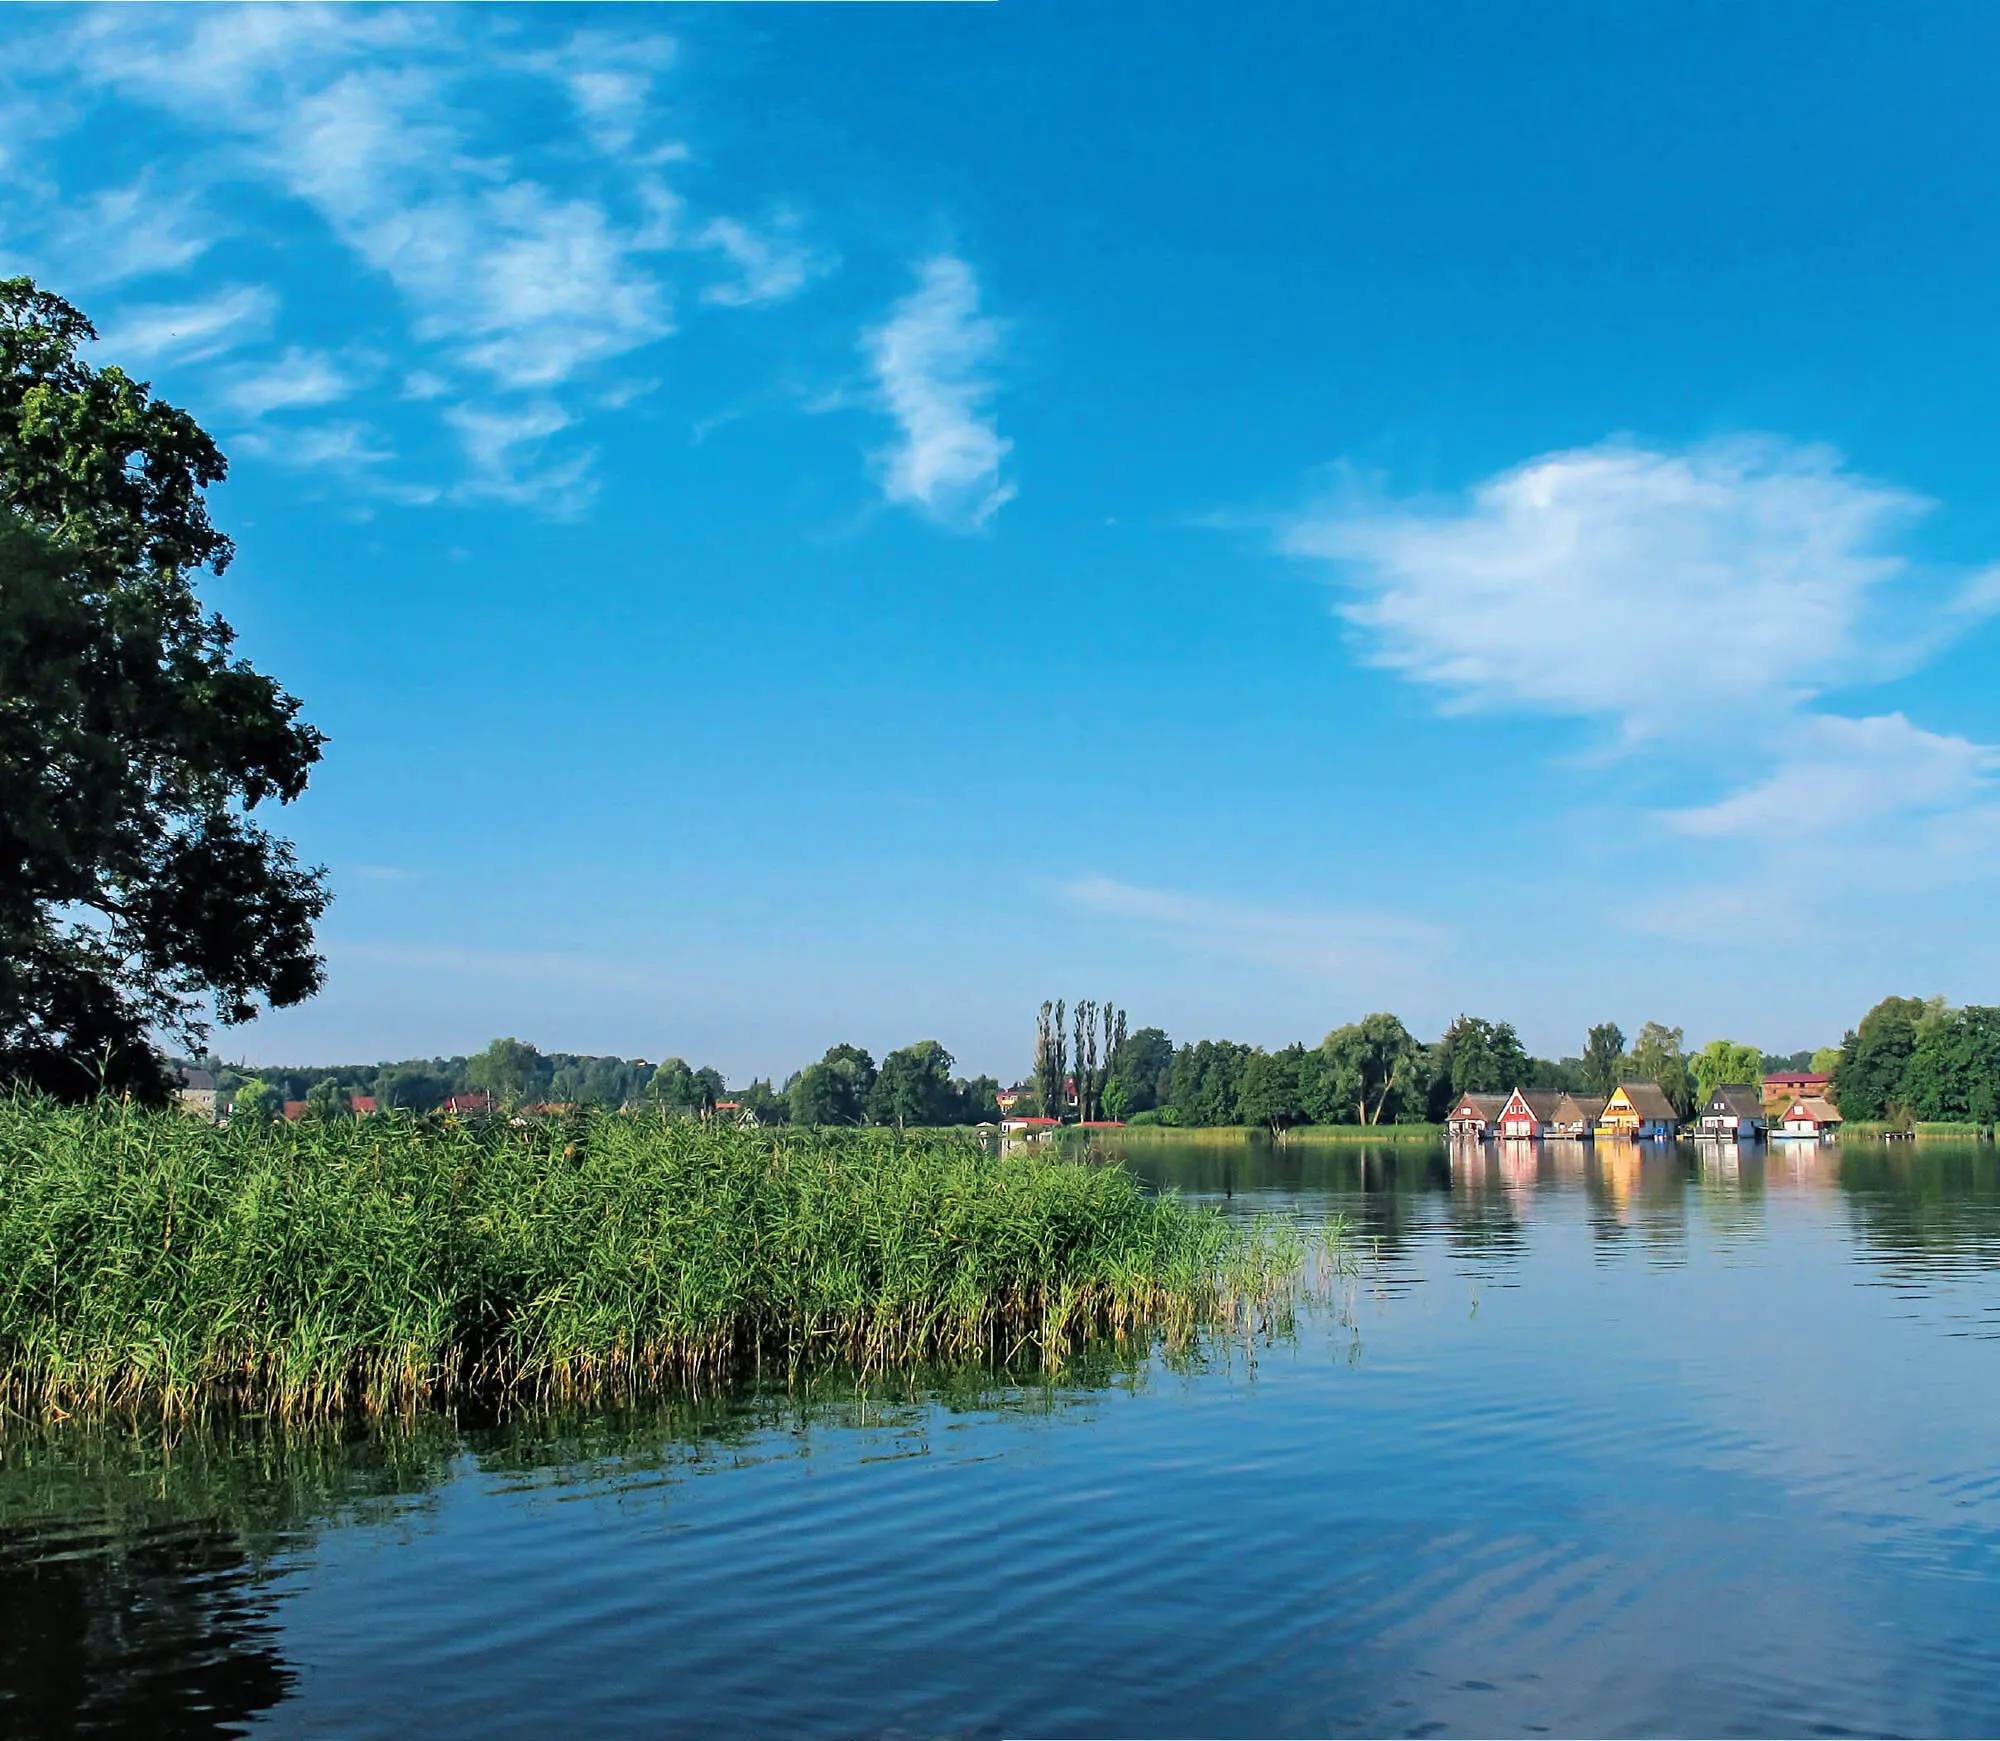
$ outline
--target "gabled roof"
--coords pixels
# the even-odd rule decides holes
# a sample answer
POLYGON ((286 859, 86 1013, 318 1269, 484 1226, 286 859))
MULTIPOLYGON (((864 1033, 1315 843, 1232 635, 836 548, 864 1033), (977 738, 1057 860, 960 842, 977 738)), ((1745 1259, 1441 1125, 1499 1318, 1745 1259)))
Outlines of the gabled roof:
POLYGON ((1804 1093, 1826 1087, 1831 1081, 1830 1075, 1824 1073, 1806 1072, 1775 1072, 1762 1077, 1762 1086, 1765 1092, 1780 1091, 1795 1093, 1804 1093))
POLYGON ((1508 1098, 1508 1104, 1517 1097, 1538 1121, 1544 1123, 1555 1123, 1558 1107, 1564 1096, 1558 1091, 1517 1089, 1508 1098))
POLYGON ((1565 1125, 1576 1124, 1594 1125, 1601 1116, 1607 1103, 1604 1098, 1563 1094, 1560 1099, 1554 1121, 1565 1125))
POLYGON ((1509 1096, 1501 1094, 1469 1092, 1460 1097, 1449 1116, 1455 1117, 1468 1110, 1477 1114, 1490 1122, 1497 1117, 1506 1104, 1509 1096))
POLYGON ((1678 1116, 1657 1083, 1649 1080, 1621 1080, 1617 1085, 1642 1120, 1678 1122, 1678 1116))
POLYGON ((1841 1115, 1833 1105, 1822 1097, 1809 1095, 1795 1098, 1784 1114, 1784 1120, 1808 1119, 1817 1124, 1841 1123, 1841 1115))
POLYGON ((1759 1091, 1753 1086, 1742 1084, 1726 1084, 1718 1087, 1709 1097, 1703 1109, 1707 1116, 1729 1116, 1741 1119, 1763 1119, 1764 1107, 1759 1091))
POLYGON ((196 1092, 216 1090, 216 1079, 212 1073, 194 1066, 181 1066, 179 1070, 180 1084, 181 1089, 196 1092))

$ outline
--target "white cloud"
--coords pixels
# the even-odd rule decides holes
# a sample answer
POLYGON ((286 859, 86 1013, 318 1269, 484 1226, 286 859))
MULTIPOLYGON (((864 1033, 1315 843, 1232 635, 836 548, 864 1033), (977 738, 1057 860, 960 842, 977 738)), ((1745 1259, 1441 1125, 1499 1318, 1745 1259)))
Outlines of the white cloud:
POLYGON ((116 363, 144 365, 164 361, 189 362, 210 359, 268 338, 279 300, 270 289, 257 286, 233 286, 193 302, 128 306, 102 337, 103 353, 116 363))
POLYGON ((69 202, 50 231, 44 252, 60 275, 82 287, 108 285, 144 276, 181 271, 204 255, 219 237, 219 229, 192 193, 173 194, 163 189, 159 175, 150 172, 128 187, 103 190, 82 200, 69 202))
POLYGON ((445 420, 458 434, 469 461, 470 475, 458 493, 469 498, 486 498, 540 506, 561 514, 578 511, 589 499, 592 489, 588 474, 593 454, 588 451, 556 462, 545 458, 547 442, 570 426, 570 416, 553 402, 544 401, 509 410, 461 406, 446 410, 445 420))
POLYGON ((1954 810, 1993 800, 2000 751, 1958 736, 1942 735, 1917 728, 1901 712, 1866 718, 1808 715, 1798 721, 1785 757, 1771 777, 1709 805, 1670 813, 1667 820, 1683 834, 1711 837, 1754 837, 1775 832, 1795 837, 1839 835, 1914 815, 1954 810))
POLYGON ((776 233, 759 233, 733 218, 719 218, 707 224, 696 239, 697 245, 724 253, 738 269, 738 278, 711 285, 703 293, 703 300, 725 306, 748 306, 780 302, 797 294, 813 278, 830 269, 827 262, 785 233, 789 226, 781 226, 776 233))
MULTIPOLYGON (((344 420, 301 428, 250 430, 236 435, 232 445, 242 451, 293 468, 347 473, 388 463, 397 457, 379 432, 358 421, 344 420)), ((434 492, 417 491, 415 499, 430 499, 434 492)))
POLYGON ((242 415, 259 419, 274 411, 311 407, 338 401, 352 392, 357 384, 329 356, 293 346, 270 364, 244 369, 225 391, 230 404, 242 415))
POLYGON ((1911 493, 1847 472, 1829 451, 1746 439, 1671 453, 1615 443, 1544 456, 1477 485, 1465 506, 1411 507, 1360 498, 1325 505, 1293 520, 1281 537, 1286 552, 1331 561, 1347 596, 1340 608, 1374 662, 1443 692, 1453 706, 1507 708, 1606 719, 1632 739, 1708 733, 1723 715, 1734 731, 1744 709, 1784 711, 1831 686, 1913 654, 1905 636, 1880 634, 1876 606, 1912 574, 1888 541, 1930 505, 1911 493))
POLYGON ((899 441, 879 455, 884 493, 890 501, 916 506, 941 521, 982 525, 1016 493, 1000 472, 1012 443, 999 435, 988 407, 996 389, 987 374, 1001 347, 999 323, 978 313, 978 288, 972 269, 956 256, 939 254, 921 265, 919 288, 895 304, 888 322, 865 335, 866 347, 883 403, 899 426, 899 441))
MULTIPOLYGON (((1600 721, 1626 753, 1645 750, 1647 772, 1721 791, 1717 798, 1652 815, 1629 809, 1622 823, 1731 860, 1722 882, 1697 861, 1693 886, 1654 899, 1647 922, 1676 933, 1754 935, 1781 910, 1808 927, 1810 914, 1908 882, 1912 868, 1877 844, 1923 842, 1941 876, 1992 881, 1990 863, 1951 848, 1953 838, 1992 837, 2000 749, 1925 729, 1898 712, 1856 718, 1828 709, 1835 692, 1906 675, 1951 638, 2000 608, 2000 570, 1956 578, 1913 561, 1896 542, 1932 505, 1914 493, 1852 472, 1831 452, 1763 437, 1664 452, 1616 442, 1543 456, 1477 484, 1463 503, 1400 505, 1355 490, 1295 517, 1280 532, 1282 550, 1328 564, 1343 596, 1337 608, 1371 661, 1438 693, 1446 711, 1509 710, 1600 721)), ((1601 837, 1621 823, 1600 812, 1588 823, 1601 837)))

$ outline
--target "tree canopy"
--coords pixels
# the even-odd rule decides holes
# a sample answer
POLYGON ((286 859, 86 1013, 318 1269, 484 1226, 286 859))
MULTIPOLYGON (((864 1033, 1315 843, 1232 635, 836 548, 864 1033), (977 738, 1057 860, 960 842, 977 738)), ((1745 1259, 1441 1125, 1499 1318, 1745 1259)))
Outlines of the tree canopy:
POLYGON ((117 369, 84 362, 78 348, 97 334, 80 311, 23 278, 0 280, 0 691, 8 700, 0 715, 0 1074, 73 1098, 105 1088, 161 1099, 171 1086, 151 1036, 198 1047, 214 1021, 229 1025, 310 996, 323 982, 312 929, 328 903, 323 871, 300 868, 291 847, 251 819, 258 806, 298 798, 325 742, 289 695, 233 652, 233 630, 199 603, 193 577, 226 568, 233 547, 208 519, 203 492, 226 474, 224 457, 193 419, 117 369))

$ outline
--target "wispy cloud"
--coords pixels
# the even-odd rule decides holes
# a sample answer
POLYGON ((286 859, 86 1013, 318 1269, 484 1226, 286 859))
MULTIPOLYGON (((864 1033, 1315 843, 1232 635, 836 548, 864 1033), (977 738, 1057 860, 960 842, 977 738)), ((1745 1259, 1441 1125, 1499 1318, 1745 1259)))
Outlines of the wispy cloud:
POLYGON ((204 210, 196 193, 168 189, 158 174, 149 172, 130 186, 101 190, 80 200, 65 202, 42 251, 67 283, 83 287, 112 285, 138 277, 179 272, 200 259, 220 238, 221 226, 204 210))
POLYGON ((101 338, 106 355, 123 363, 152 364, 164 361, 191 362, 214 358, 268 338, 278 306, 277 294, 262 286, 233 286, 194 301, 170 304, 147 304, 127 307, 101 338))
POLYGON ((1448 945, 1450 935, 1440 926, 1402 916, 1375 912, 1300 912, 1138 886, 1103 876, 1091 876, 1059 885, 1058 895, 1076 911, 1121 923, 1200 949, 1295 973, 1372 987, 1426 972, 1448 945))
MULTIPOLYGON (((567 454, 545 453, 536 472, 484 469, 467 487, 545 506, 575 502, 576 490, 541 487, 589 466, 575 430, 580 416, 627 400, 617 374, 631 356, 675 333, 675 264, 692 277, 700 258, 728 261, 731 273, 702 292, 716 306, 755 309, 793 297, 829 265, 783 213, 764 229, 724 216, 691 219, 671 177, 690 152, 665 131, 659 84, 677 57, 673 39, 645 26, 582 28, 553 46, 525 46, 526 32, 482 12, 310 5, 123 9, 52 15, 13 69, 47 126, 7 130, 8 248, 19 259, 60 261, 62 282, 109 284, 192 267, 222 232, 214 211, 256 209, 246 185, 301 207, 362 273, 373 295, 386 286, 403 311, 406 354, 394 358, 414 401, 455 402, 475 425, 518 423, 551 397, 565 401, 567 454), (58 185, 48 144, 109 99, 154 110, 178 124, 186 140, 129 187, 80 196, 58 185), (534 106, 537 128, 519 126, 522 105, 534 106)), ((234 307, 215 297, 116 310, 108 321, 126 358, 193 365, 272 338, 273 293, 245 288, 234 307)), ((237 368, 217 384, 233 410, 252 418, 334 402, 342 369, 297 347, 256 370, 237 368)))
POLYGON ((271 363, 244 368, 225 391, 230 405, 241 414, 256 419, 277 411, 319 406, 347 397, 358 384, 331 356, 293 346, 271 363))
POLYGON ((878 455, 883 492, 890 501, 914 506, 942 522, 981 526, 1017 493, 1001 472, 1012 443, 999 435, 990 408, 996 389, 989 373, 1001 350, 1000 324, 979 313, 979 287, 968 263, 947 253, 922 263, 918 288, 894 305, 889 321, 865 334, 865 345, 882 403, 898 425, 898 441, 878 455))
POLYGON ((790 235, 791 224, 782 223, 770 231, 759 232, 731 217, 712 220, 699 234, 696 244, 723 253, 739 271, 736 278, 710 285, 702 294, 705 301, 726 306, 748 306, 781 302, 797 294, 814 278, 829 270, 831 263, 790 235))
POLYGON ((470 475, 458 492, 463 496, 539 505, 559 513, 574 513, 588 502, 593 488, 588 474, 593 455, 589 451, 553 461, 546 455, 549 441, 570 426, 570 416, 551 400, 507 410, 460 406, 446 410, 445 420, 457 432, 468 459, 470 475))

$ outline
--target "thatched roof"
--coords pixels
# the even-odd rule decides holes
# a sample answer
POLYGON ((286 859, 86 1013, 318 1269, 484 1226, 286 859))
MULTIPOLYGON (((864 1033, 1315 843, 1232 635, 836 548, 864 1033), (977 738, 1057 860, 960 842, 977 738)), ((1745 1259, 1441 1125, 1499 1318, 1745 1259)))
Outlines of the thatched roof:
POLYGON ((1678 1122, 1678 1115, 1656 1082, 1645 1080, 1641 1081, 1620 1081, 1617 1085, 1643 1120, 1678 1122))

